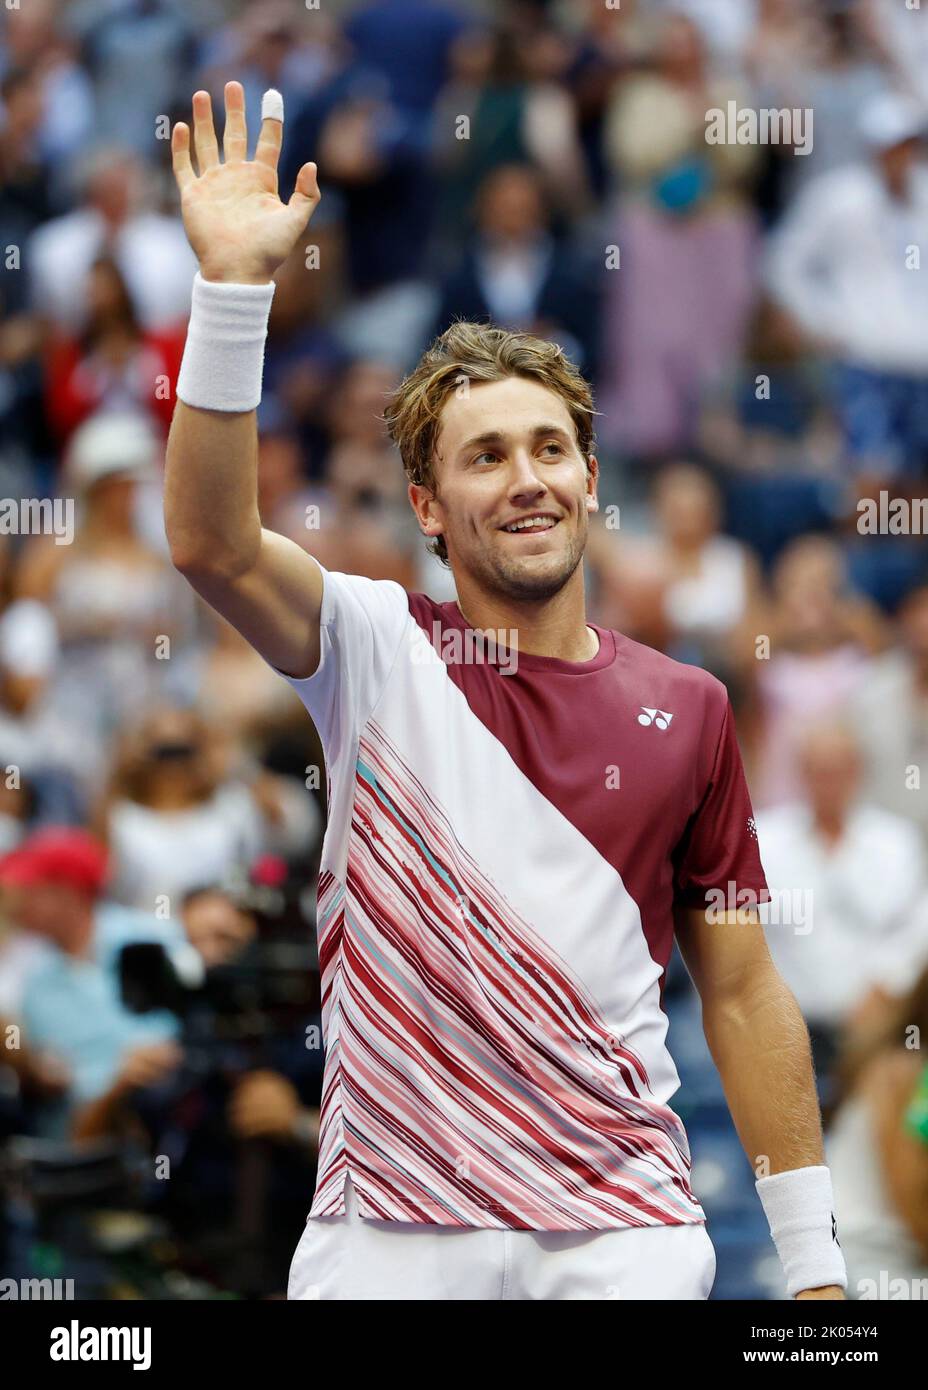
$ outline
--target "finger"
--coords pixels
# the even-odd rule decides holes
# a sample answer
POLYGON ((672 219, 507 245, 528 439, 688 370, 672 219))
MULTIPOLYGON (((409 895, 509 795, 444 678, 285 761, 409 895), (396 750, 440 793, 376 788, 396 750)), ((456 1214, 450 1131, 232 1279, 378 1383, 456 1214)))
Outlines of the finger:
POLYGON ((255 162, 259 162, 276 172, 282 141, 283 119, 283 101, 279 92, 274 89, 268 89, 264 94, 262 100, 262 122, 255 153, 255 162))
POLYGON ((219 162, 218 146, 213 121, 211 99, 208 92, 201 90, 194 94, 193 103, 195 150, 201 176, 207 169, 218 166, 219 162))
POLYGON ((226 83, 224 91, 225 99, 225 120, 223 142, 223 155, 226 163, 243 162, 247 155, 247 136, 244 89, 241 83, 234 80, 226 83))
POLYGON ((181 192, 188 186, 196 181, 196 175, 193 169, 190 157, 190 129, 185 123, 176 123, 172 132, 172 156, 173 170, 178 187, 181 192))
POLYGON ((318 204, 321 197, 317 180, 317 166, 313 161, 303 165, 298 174, 293 193, 287 205, 298 224, 297 231, 301 230, 308 220, 310 214, 318 204))

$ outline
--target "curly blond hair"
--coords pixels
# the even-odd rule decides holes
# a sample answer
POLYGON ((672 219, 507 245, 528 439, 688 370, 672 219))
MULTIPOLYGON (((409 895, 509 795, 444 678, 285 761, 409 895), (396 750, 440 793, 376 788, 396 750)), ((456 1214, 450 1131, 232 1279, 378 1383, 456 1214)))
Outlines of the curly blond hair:
MULTIPOLYGON (((501 381, 514 376, 536 381, 563 398, 574 426, 579 449, 586 463, 595 449, 593 426, 594 405, 589 384, 556 344, 529 334, 505 330, 491 325, 457 321, 435 339, 389 400, 383 416, 391 439, 398 448, 408 480, 436 492, 434 453, 441 411, 448 397, 464 384, 501 381)), ((439 536, 428 543, 427 549, 447 566, 448 558, 444 537, 439 536)))

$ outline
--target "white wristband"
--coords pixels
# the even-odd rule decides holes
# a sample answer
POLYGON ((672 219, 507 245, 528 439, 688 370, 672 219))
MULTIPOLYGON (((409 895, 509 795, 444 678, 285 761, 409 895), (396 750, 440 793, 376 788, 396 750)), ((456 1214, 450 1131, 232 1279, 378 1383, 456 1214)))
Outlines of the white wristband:
POLYGON ((827 1166, 819 1165, 784 1171, 758 1180, 755 1186, 765 1212, 773 1239, 787 1278, 788 1293, 792 1297, 802 1290, 830 1286, 847 1287, 846 1266, 837 1236, 830 1171, 827 1166))
POLYGON ((198 270, 193 281, 192 304, 185 347, 177 384, 177 397, 190 406, 227 412, 249 412, 260 404, 266 334, 270 309, 276 287, 274 282, 258 285, 205 281, 198 270))

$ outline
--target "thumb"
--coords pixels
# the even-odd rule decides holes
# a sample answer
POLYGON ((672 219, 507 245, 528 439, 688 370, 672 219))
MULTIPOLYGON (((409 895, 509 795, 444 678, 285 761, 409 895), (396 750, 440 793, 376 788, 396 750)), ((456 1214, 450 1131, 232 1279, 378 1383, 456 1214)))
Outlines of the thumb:
POLYGON ((291 197, 287 205, 289 210, 300 219, 300 225, 304 225, 309 215, 321 199, 317 179, 317 165, 313 162, 308 162, 300 168, 291 197))

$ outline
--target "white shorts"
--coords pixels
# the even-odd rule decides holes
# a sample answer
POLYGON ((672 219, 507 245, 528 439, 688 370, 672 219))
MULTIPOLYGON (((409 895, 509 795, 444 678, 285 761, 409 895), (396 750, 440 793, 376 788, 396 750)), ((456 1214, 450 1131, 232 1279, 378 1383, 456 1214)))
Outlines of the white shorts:
POLYGON ((361 1219, 349 1177, 345 1189, 346 1214, 308 1219, 291 1264, 287 1299, 380 1300, 696 1300, 708 1298, 717 1268, 714 1248, 703 1224, 561 1232, 446 1227, 429 1224, 361 1219))

